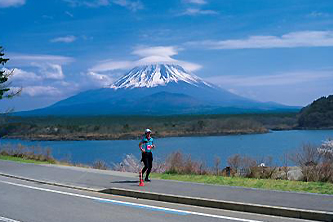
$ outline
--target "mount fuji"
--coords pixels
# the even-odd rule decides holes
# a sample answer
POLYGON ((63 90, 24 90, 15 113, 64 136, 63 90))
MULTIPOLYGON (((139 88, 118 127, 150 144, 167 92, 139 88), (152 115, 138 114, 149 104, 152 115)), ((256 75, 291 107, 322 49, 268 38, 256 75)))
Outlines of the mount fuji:
POLYGON ((160 115, 183 114, 206 114, 229 113, 263 112, 268 111, 280 111, 295 110, 295 107, 290 107, 274 103, 264 103, 242 97, 229 92, 212 84, 206 82, 193 74, 188 72, 179 65, 169 64, 153 64, 133 68, 132 70, 108 87, 86 91, 58 102, 48 107, 40 109, 17 113, 20 115, 160 115))

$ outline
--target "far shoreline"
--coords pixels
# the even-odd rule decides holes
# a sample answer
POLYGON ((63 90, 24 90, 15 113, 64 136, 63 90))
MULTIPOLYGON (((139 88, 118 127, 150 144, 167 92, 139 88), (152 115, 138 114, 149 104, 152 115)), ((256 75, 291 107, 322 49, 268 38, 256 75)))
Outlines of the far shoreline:
MULTIPOLYGON (((108 135, 97 136, 87 135, 89 136, 84 135, 80 135, 72 137, 66 137, 50 135, 32 136, 9 136, 3 137, 0 139, 19 140, 32 141, 36 142, 41 141, 106 141, 129 140, 138 140, 144 135, 130 135, 126 134, 128 135, 123 135, 119 137, 116 137, 108 135)), ((270 129, 266 131, 254 132, 240 132, 218 133, 195 133, 176 135, 177 134, 161 135, 154 135, 154 138, 168 138, 191 137, 204 137, 226 136, 249 135, 254 135, 267 134, 275 132, 288 131, 305 131, 310 130, 312 131, 333 130, 333 128, 315 128, 317 129, 309 128, 295 128, 289 129, 270 129)))
MULTIPOLYGON (((44 135, 40 137, 30 136, 8 136, 3 139, 16 139, 30 141, 103 141, 112 140, 116 141, 117 140, 135 140, 140 139, 144 135, 136 136, 127 136, 115 137, 109 136, 111 137, 105 136, 98 137, 90 136, 82 136, 65 138, 60 136, 58 137, 44 135)), ((218 136, 246 135, 250 135, 265 134, 270 133, 269 129, 267 132, 251 132, 245 133, 247 132, 235 133, 203 133, 205 134, 199 133, 189 134, 175 135, 171 134, 166 136, 157 135, 153 135, 155 139, 156 138, 164 138, 191 137, 197 137, 218 136)))
POLYGON ((142 137, 144 129, 149 128, 153 131, 155 138, 182 137, 226 136, 231 135, 246 135, 265 134, 274 131, 297 130, 328 130, 333 129, 333 126, 327 127, 306 127, 298 125, 298 113, 248 113, 246 114, 222 114, 200 115, 166 116, 100 116, 54 117, 50 116, 46 117, 8 117, 0 132, 5 138, 33 141, 92 141, 115 140, 136 140, 142 137))

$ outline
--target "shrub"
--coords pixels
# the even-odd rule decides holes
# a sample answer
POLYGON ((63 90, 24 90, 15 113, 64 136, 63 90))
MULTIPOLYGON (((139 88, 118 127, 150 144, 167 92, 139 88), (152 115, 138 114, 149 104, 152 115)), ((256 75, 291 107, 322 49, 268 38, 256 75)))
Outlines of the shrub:
POLYGON ((242 159, 240 155, 241 154, 236 154, 232 156, 227 159, 227 162, 230 167, 236 171, 238 171, 239 167, 240 169, 242 159))
POLYGON ((329 152, 322 152, 322 148, 319 148, 311 144, 304 144, 299 151, 295 153, 291 156, 291 160, 300 167, 305 181, 333 182, 333 154, 329 152))
POLYGON ((251 172, 257 172, 257 175, 253 177, 255 178, 266 179, 272 179, 275 173, 277 168, 273 163, 273 158, 274 157, 268 156, 263 158, 259 161, 259 165, 258 162, 253 168, 252 166, 251 172))
POLYGON ((182 172, 183 166, 183 156, 181 152, 177 151, 169 155, 166 160, 167 166, 167 172, 170 173, 178 173, 182 172))
POLYGON ((167 173, 188 174, 205 174, 208 172, 205 168, 205 164, 201 163, 202 162, 194 161, 192 160, 190 155, 184 158, 182 153, 178 151, 169 155, 166 160, 166 171, 167 173))
POLYGON ((238 176, 252 178, 260 178, 264 179, 273 178, 276 171, 277 167, 273 165, 273 158, 271 157, 265 157, 258 161, 255 159, 251 157, 247 156, 243 156, 239 154, 236 154, 228 158, 227 162, 231 169, 231 175, 234 176, 238 176))
POLYGON ((95 169, 107 170, 108 168, 107 164, 103 161, 101 160, 97 160, 93 163, 92 167, 95 169))
POLYGON ((132 154, 128 154, 130 155, 126 155, 122 162, 118 163, 119 164, 114 164, 113 169, 117 171, 128 172, 138 173, 141 169, 142 168, 141 165, 140 161, 132 154))
POLYGON ((279 170, 283 171, 283 174, 280 179, 288 179, 288 174, 290 169, 289 164, 289 159, 290 159, 288 154, 286 153, 284 153, 280 159, 281 159, 282 167, 281 166, 279 170))
POLYGON ((219 175, 220 171, 220 165, 221 161, 220 157, 216 156, 215 155, 214 162, 214 170, 213 168, 215 175, 219 175))

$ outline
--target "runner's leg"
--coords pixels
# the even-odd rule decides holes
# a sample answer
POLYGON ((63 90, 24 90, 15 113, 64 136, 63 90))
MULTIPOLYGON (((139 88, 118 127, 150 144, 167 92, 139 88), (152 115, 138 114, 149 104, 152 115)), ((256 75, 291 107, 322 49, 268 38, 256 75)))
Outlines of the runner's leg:
POLYGON ((152 163, 153 159, 152 153, 149 153, 149 155, 147 155, 148 169, 146 175, 146 179, 148 180, 149 179, 149 175, 151 171, 152 167, 152 163))
POLYGON ((147 155, 144 153, 142 153, 142 161, 144 164, 144 168, 142 170, 142 178, 143 176, 143 175, 148 168, 149 165, 147 155))

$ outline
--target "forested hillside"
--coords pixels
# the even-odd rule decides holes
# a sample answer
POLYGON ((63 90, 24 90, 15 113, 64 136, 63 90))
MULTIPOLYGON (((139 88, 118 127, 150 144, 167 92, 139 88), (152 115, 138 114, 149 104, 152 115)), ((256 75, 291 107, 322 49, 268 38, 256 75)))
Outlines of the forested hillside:
POLYGON ((304 107, 301 111, 298 120, 299 126, 303 128, 333 128, 333 95, 331 95, 327 97, 322 97, 318 99, 313 102, 308 106, 304 107))

